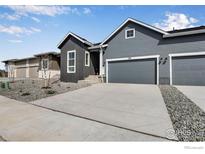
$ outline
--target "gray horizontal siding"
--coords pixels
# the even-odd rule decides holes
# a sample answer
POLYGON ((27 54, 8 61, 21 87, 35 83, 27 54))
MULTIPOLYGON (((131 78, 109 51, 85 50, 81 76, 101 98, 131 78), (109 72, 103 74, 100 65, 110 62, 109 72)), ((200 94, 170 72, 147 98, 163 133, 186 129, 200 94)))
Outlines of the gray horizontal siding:
POLYGON ((106 59, 119 58, 124 57, 128 57, 150 55, 154 55, 158 54, 162 58, 159 67, 159 73, 160 83, 163 84, 169 84, 169 58, 168 54, 173 53, 177 53, 196 52, 205 51, 205 34, 182 37, 172 38, 163 39, 162 34, 133 23, 129 23, 123 27, 116 35, 107 42, 108 46, 106 50, 105 49, 104 60, 104 65, 106 59), (135 28, 136 30, 135 38, 131 39, 125 39, 125 30, 129 28, 135 28))

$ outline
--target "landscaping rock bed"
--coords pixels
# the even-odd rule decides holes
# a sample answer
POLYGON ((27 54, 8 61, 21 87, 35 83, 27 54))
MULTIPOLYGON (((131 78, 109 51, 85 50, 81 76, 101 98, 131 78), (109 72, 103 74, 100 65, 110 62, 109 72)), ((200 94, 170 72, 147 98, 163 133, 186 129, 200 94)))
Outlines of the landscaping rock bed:
POLYGON ((66 92, 71 91, 85 87, 92 85, 89 83, 84 82, 76 83, 65 83, 58 81, 54 83, 50 84, 50 86, 49 87, 45 87, 45 81, 43 80, 33 80, 27 79, 25 80, 17 81, 13 82, 9 82, 9 88, 7 89, 0 89, 0 95, 2 95, 10 98, 13 99, 25 102, 28 102, 54 95, 66 92))
POLYGON ((181 141, 205 141, 205 112, 194 103, 175 87, 170 86, 166 85, 162 85, 158 87, 160 88, 160 89, 166 105, 168 112, 172 121, 175 132, 180 142, 181 141))

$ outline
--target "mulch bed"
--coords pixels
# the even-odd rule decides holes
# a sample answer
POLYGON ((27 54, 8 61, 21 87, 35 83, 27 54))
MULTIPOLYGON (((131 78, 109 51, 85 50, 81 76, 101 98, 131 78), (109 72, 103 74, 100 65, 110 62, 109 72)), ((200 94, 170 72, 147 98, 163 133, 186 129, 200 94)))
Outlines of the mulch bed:
POLYGON ((169 114, 176 134, 180 142, 181 141, 205 141, 205 112, 194 103, 175 87, 166 85, 160 85, 159 87, 161 91, 163 97, 169 114))

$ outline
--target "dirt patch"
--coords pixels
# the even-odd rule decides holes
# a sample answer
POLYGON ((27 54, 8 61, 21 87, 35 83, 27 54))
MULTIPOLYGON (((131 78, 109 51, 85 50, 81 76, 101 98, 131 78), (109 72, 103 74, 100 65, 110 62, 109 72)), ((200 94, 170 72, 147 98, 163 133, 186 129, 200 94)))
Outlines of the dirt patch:
POLYGON ((50 84, 50 87, 45 87, 44 80, 34 80, 26 79, 28 80, 15 81, 14 83, 10 82, 9 83, 9 88, 4 90, 0 89, 0 95, 6 96, 6 97, 17 100, 25 102, 28 102, 43 98, 71 91, 85 87, 92 85, 89 83, 84 82, 76 83, 65 83, 58 81, 54 83, 50 84))

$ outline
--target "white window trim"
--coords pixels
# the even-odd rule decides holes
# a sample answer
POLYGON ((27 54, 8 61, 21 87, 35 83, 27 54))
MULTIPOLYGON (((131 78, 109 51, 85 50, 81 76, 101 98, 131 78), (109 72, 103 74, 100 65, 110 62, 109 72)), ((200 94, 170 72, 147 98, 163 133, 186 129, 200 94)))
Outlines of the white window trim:
POLYGON ((90 64, 90 53, 87 51, 85 51, 85 66, 88 66, 89 68, 90 64), (88 64, 86 64, 86 54, 88 54, 88 64))
POLYGON ((76 50, 70 50, 72 51, 67 51, 67 73, 76 73, 76 50), (74 71, 70 71, 69 68, 69 61, 68 63, 69 59, 69 53, 71 53, 74 52, 74 66, 71 67, 74 67, 74 71))
POLYGON ((157 83, 155 84, 159 85, 159 59, 160 55, 147 55, 149 56, 144 56, 130 57, 119 58, 111 59, 106 59, 106 83, 110 82, 108 80, 108 69, 109 71, 108 64, 109 62, 118 61, 123 61, 136 60, 145 59, 149 59, 156 58, 157 60, 157 81, 156 81, 157 83))
POLYGON ((197 52, 183 53, 177 53, 169 54, 170 68, 170 85, 173 85, 173 79, 172 76, 173 78, 172 71, 173 73, 172 66, 172 57, 178 57, 193 56, 201 56, 205 55, 205 51, 201 51, 203 52, 197 52))
POLYGON ((41 61, 41 70, 44 70, 43 67, 43 61, 46 60, 48 65, 48 66, 45 70, 49 70, 49 59, 47 58, 43 58, 41 61))
POLYGON ((130 28, 126 30, 125 31, 125 39, 128 39, 135 38, 135 29, 134 28, 130 28), (129 37, 127 37, 127 31, 131 31, 130 30, 134 31, 133 34, 133 36, 129 37))

